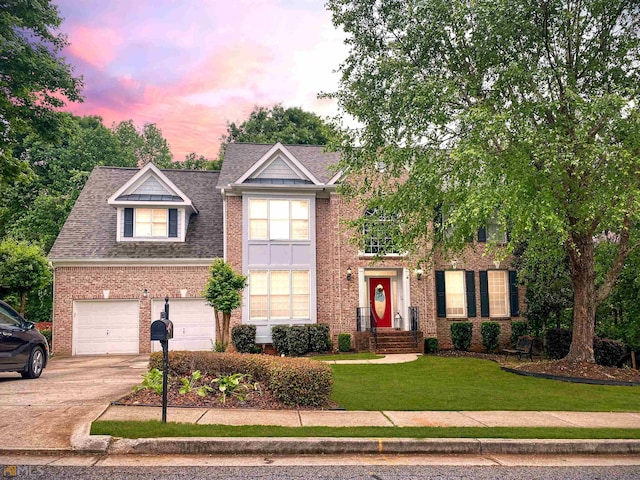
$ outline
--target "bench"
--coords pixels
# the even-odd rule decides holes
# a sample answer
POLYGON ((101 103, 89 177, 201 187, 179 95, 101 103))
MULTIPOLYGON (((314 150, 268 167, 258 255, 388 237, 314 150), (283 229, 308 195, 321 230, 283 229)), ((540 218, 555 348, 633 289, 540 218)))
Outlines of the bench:
POLYGON ((505 353, 505 360, 507 359, 509 354, 517 355, 519 361, 524 356, 528 356, 532 362, 532 356, 533 338, 530 336, 519 336, 516 345, 514 349, 503 349, 503 353, 505 353))

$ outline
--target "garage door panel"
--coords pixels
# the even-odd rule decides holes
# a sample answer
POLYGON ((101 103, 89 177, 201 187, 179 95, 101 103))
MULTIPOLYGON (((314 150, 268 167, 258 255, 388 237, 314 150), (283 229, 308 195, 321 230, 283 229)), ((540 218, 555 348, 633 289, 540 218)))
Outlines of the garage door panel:
MULTIPOLYGON (((170 319, 174 326, 174 337, 169 342, 169 350, 184 350, 199 351, 212 349, 212 341, 215 341, 215 321, 213 308, 207 305, 204 299, 173 299, 169 301, 170 311, 170 319)), ((153 300, 152 305, 153 320, 160 318, 160 313, 164 311, 164 300, 153 300)), ((161 351, 160 342, 152 342, 152 351, 161 351)))
POLYGON ((74 354, 80 355, 87 354, 139 354, 139 302, 135 300, 106 300, 102 301, 74 301, 74 354))

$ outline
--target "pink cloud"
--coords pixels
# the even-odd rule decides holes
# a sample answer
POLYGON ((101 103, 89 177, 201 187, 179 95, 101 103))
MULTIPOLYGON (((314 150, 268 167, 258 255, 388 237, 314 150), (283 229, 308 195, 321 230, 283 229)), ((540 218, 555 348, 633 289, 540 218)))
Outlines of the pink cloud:
POLYGON ((89 28, 82 26, 78 26, 69 33, 69 39, 71 44, 68 51, 73 55, 98 68, 103 69, 111 63, 116 58, 118 49, 122 42, 122 40, 115 31, 109 28, 93 27, 89 28))

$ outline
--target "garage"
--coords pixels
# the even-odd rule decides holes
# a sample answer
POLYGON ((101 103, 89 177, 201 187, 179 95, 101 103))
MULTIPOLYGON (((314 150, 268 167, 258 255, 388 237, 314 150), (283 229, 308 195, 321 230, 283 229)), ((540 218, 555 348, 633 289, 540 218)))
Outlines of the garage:
MULTIPOLYGON (((174 327, 174 337, 169 342, 169 350, 189 350, 193 351, 212 350, 212 342, 215 342, 215 324, 214 309, 206 304, 205 300, 201 298, 189 299, 170 299, 170 318, 174 327)), ((153 320, 160 318, 160 313, 164 311, 164 300, 152 300, 152 316, 153 320)), ((161 351, 160 342, 152 342, 152 351, 161 351)))
POLYGON ((73 306, 74 325, 73 348, 73 355, 104 354, 139 354, 139 300, 101 300, 99 301, 74 301, 73 306))

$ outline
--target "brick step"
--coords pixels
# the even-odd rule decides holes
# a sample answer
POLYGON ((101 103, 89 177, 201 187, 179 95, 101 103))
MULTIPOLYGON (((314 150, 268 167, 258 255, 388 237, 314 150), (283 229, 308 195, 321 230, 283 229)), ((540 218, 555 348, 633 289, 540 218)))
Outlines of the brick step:
POLYGON ((419 349, 417 347, 413 348, 380 348, 380 347, 376 349, 375 353, 378 354, 402 354, 415 353, 419 353, 419 349))
POLYGON ((382 340, 378 339, 377 344, 380 345, 400 345, 398 346, 407 345, 416 345, 416 343, 414 339, 402 340, 382 340))

